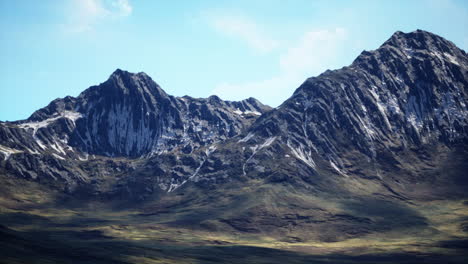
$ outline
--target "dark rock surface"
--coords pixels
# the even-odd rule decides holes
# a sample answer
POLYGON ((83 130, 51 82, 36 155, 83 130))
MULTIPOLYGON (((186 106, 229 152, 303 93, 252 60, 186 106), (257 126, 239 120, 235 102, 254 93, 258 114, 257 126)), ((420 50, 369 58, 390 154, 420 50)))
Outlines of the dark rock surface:
MULTIPOLYGON (((94 164, 92 160, 101 158, 113 163, 109 158, 124 159, 131 163, 136 159, 146 159, 173 151, 185 153, 191 153, 201 147, 225 140, 238 134, 249 125, 259 116, 271 109, 253 98, 238 102, 224 101, 216 96, 203 99, 186 96, 178 97, 167 95, 150 77, 143 73, 134 74, 117 69, 107 81, 97 86, 93 86, 81 93, 77 98, 69 97, 54 100, 48 106, 37 111, 27 120, 14 122, 4 122, 0 124, 0 138, 2 167, 11 173, 27 178, 47 180, 65 180, 67 184, 74 185, 81 182, 88 182, 94 171, 81 170, 84 163, 94 164)), ((118 166, 102 164, 103 173, 111 174, 113 170, 128 169, 129 164, 122 164, 118 166)))
POLYGON ((419 30, 408 34, 397 32, 377 50, 363 52, 350 66, 324 73, 317 77, 309 78, 282 105, 262 116, 242 135, 232 140, 238 142, 237 151, 233 151, 233 144, 226 143, 226 149, 220 149, 212 155, 213 163, 217 159, 232 162, 223 164, 229 175, 243 174, 252 177, 267 177, 272 182, 289 182, 293 181, 319 189, 332 191, 355 192, 354 188, 366 188, 370 181, 379 184, 384 193, 404 199, 405 195, 423 196, 439 190, 448 194, 462 193, 468 182, 465 173, 468 161, 468 90, 468 57, 466 53, 447 40, 428 32, 419 30), (418 192, 419 187, 426 188, 430 185, 434 189, 418 192), (455 193, 449 186, 460 186, 455 193), (243 158, 225 158, 232 154, 243 158))
MULTIPOLYGON (((92 257, 96 248, 106 257, 126 248, 131 249, 133 255, 148 256, 147 247, 165 241, 169 246, 166 253, 156 247, 157 255, 173 256, 174 245, 183 245, 185 240, 205 244, 190 236, 197 233, 206 241, 218 245, 280 242, 327 254, 329 243, 338 242, 347 258, 360 255, 365 247, 368 252, 389 252, 389 257, 379 261, 384 262, 408 259, 412 256, 425 256, 435 263, 466 263, 466 249, 460 245, 466 244, 468 184, 468 55, 450 42, 429 32, 419 31, 408 33, 397 32, 377 50, 362 52, 351 65, 307 79, 282 106, 272 109, 251 98, 238 102, 224 101, 214 95, 208 98, 175 97, 168 95, 146 74, 117 70, 102 84, 90 87, 78 96, 55 100, 26 120, 0 123, 0 222, 0 232, 5 238, 3 255, 15 260, 20 252, 45 241, 45 248, 31 251, 22 258, 45 256, 68 259, 76 254, 67 249, 63 255, 56 255, 58 245, 65 241, 93 254, 85 255, 85 261, 98 262, 92 257), (61 240, 48 241, 50 233, 61 240), (222 234, 219 240, 211 234, 222 234), (87 242, 91 250, 82 248, 87 242)), ((212 263, 226 261, 226 252, 212 263)), ((217 256, 220 251, 206 253, 203 246, 204 255, 217 256)), ((187 257, 186 245, 181 255, 187 257)), ((248 256, 243 248, 239 253, 248 256)))
POLYGON ((205 99, 169 96, 146 74, 116 70, 105 83, 89 88, 78 96, 54 100, 48 106, 37 111, 28 120, 0 123, 0 172, 58 186, 72 192, 76 190, 107 194, 123 193, 143 199, 155 192, 171 192, 192 181, 202 188, 232 181, 244 181, 248 179, 259 179, 278 184, 286 183, 321 191, 367 194, 378 193, 403 200, 412 195, 418 197, 431 196, 431 191, 457 195, 460 191, 447 186, 466 186, 468 181, 462 172, 467 169, 468 115, 468 55, 447 40, 428 32, 419 30, 408 34, 397 32, 377 50, 364 52, 349 66, 308 79, 280 106, 273 110, 252 98, 237 102, 224 101, 214 95, 205 99))

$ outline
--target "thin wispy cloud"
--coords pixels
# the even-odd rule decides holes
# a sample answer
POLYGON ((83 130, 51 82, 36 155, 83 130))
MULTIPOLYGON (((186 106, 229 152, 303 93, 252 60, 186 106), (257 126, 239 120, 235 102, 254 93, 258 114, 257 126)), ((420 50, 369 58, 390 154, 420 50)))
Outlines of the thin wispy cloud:
POLYGON ((234 40, 242 41, 255 51, 262 53, 267 53, 278 47, 278 42, 270 37, 260 25, 247 17, 240 15, 216 15, 218 16, 208 15, 209 24, 219 33, 234 40))
POLYGON ((279 74, 271 78, 267 79, 241 83, 231 83, 225 82, 220 84, 212 90, 212 93, 231 100, 241 100, 248 94, 262 101, 268 101, 273 103, 273 105, 278 105, 291 94, 290 86, 299 85, 308 77, 317 75, 329 68, 333 67, 334 63, 340 55, 340 52, 346 44, 346 40, 348 36, 346 29, 342 28, 333 28, 335 29, 309 31, 303 34, 295 43, 290 46, 285 48, 283 53, 279 56, 278 61, 279 74), (272 102, 272 98, 277 100, 272 102))
POLYGON ((323 65, 326 64, 326 61, 331 59, 337 54, 337 50, 343 43, 347 36, 347 31, 342 28, 336 28, 331 30, 319 30, 306 32, 296 44, 287 49, 286 53, 280 57, 280 65, 282 72, 300 73, 305 72, 316 74, 323 69, 323 65))
POLYGON ((95 25, 109 20, 122 18, 131 15, 133 8, 128 0, 71 0, 70 4, 66 12, 67 12, 68 21, 61 26, 68 32, 72 32, 77 33, 89 31, 93 29, 95 25))
POLYGON ((133 9, 128 0, 110 0, 110 7, 111 5, 112 9, 110 9, 111 13, 122 17, 128 16, 132 13, 133 9))

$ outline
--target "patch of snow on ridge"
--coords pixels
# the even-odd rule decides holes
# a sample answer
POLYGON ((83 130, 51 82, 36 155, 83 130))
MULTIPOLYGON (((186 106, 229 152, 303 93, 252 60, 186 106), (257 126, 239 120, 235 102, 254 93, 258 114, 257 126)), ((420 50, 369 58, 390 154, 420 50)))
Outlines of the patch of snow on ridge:
POLYGON ((87 153, 85 153, 85 157, 83 158, 79 156, 78 157, 79 160, 82 161, 87 161, 89 156, 89 154, 87 153))
POLYGON ((386 109, 387 111, 386 106, 382 101, 377 91, 377 87, 374 85, 373 84, 369 90, 372 96, 374 97, 376 106, 384 120, 385 123, 388 128, 391 129, 391 126, 387 116, 386 109))
POLYGON ((445 52, 443 53, 437 52, 439 51, 434 51, 430 52, 430 54, 438 58, 442 61, 444 61, 444 57, 451 63, 458 65, 460 65, 456 59, 456 57, 451 55, 451 54, 445 52))
POLYGON ((83 117, 83 115, 82 114, 78 112, 69 111, 66 111, 62 112, 62 117, 68 118, 70 120, 75 124, 76 120, 83 117))
POLYGON ((57 152, 66 155, 66 153, 64 149, 60 144, 61 143, 59 143, 55 141, 54 143, 49 145, 49 146, 57 152))
POLYGON ((259 148, 260 149, 270 146, 276 139, 276 137, 271 137, 267 139, 259 148))
MULTIPOLYGON (((265 140, 265 142, 260 145, 256 145, 250 148, 252 152, 252 153, 249 158, 245 161, 242 168, 243 170, 243 175, 246 175, 246 166, 256 154, 258 151, 269 146, 275 141, 277 137, 275 135, 274 137, 270 137, 265 140)), ((249 133, 245 138, 239 141, 240 142, 246 142, 254 135, 249 133)))
POLYGON ((340 174, 344 176, 348 177, 346 174, 341 171, 335 163, 331 160, 330 161, 329 160, 330 164, 332 167, 334 169, 340 174))
POLYGON ((35 139, 38 146, 44 150, 47 148, 42 142, 42 141, 38 139, 35 135, 33 135, 34 139, 35 139))
POLYGON ((179 184, 177 183, 173 183, 174 181, 175 180, 171 179, 171 183, 167 192, 171 192, 176 190, 178 188, 185 184, 189 180, 197 182, 198 180, 196 177, 202 167, 208 159, 211 154, 217 149, 217 146, 215 145, 211 145, 210 147, 205 150, 206 157, 201 161, 199 165, 191 176, 188 177, 188 179, 184 180, 179 184))
MULTIPOLYGON (((83 117, 81 113, 67 110, 57 114, 50 118, 44 120, 33 122, 29 122, 23 123, 18 125, 19 128, 28 129, 26 130, 32 129, 32 136, 37 144, 42 150, 46 150, 48 148, 44 144, 36 135, 37 131, 41 128, 49 126, 52 123, 61 118, 67 118, 73 123, 74 127, 76 120, 83 117)), ((57 141, 49 147, 51 147, 58 152, 65 153, 65 152, 59 143, 57 141)), ((38 152, 35 149, 34 152, 38 152)), ((67 142, 62 142, 65 144, 67 142)))
POLYGON ((414 50, 410 48, 404 48, 404 52, 407 58, 407 59, 411 59, 414 54, 414 50))
POLYGON ((243 113, 241 110, 240 111, 238 107, 237 109, 232 112, 239 115, 242 115, 243 113))
POLYGON ((246 115, 251 114, 259 116, 262 115, 260 112, 256 111, 249 111, 251 110, 241 111, 238 107, 237 109, 232 112, 239 115, 246 115))
MULTIPOLYGON (((172 183, 171 183, 167 192, 171 192, 173 191, 182 185, 183 183, 182 184, 172 183)), ((185 181, 184 182, 185 184, 185 181)))
POLYGON ((407 120, 418 132, 423 126, 422 121, 419 121, 414 113, 410 113, 407 118, 407 120))
POLYGON ((212 145, 207 149, 205 151, 205 155, 206 153, 207 157, 217 149, 217 146, 216 145, 212 145))
POLYGON ((247 110, 243 112, 245 113, 243 114, 253 114, 258 116, 263 115, 259 112, 257 111, 253 111, 247 110))
POLYGON ((248 133, 248 135, 238 141, 239 143, 242 142, 247 142, 255 135, 252 133, 248 133))
POLYGON ((454 64, 459 65, 459 64, 455 57, 451 55, 448 53, 443 53, 446 58, 447 56, 447 58, 450 62, 454 64))
POLYGON ((5 161, 9 159, 8 158, 12 155, 10 154, 22 153, 23 151, 18 150, 14 149, 4 146, 0 145, 0 153, 1 153, 5 156, 4 159, 5 161))
POLYGON ((56 158, 61 160, 65 160, 65 158, 54 153, 52 155, 56 158))
POLYGON ((32 150, 26 147, 25 146, 26 151, 33 155, 40 155, 40 153, 36 150, 32 150))
POLYGON ((39 128, 47 127, 48 125, 61 118, 66 118, 70 120, 75 124, 76 120, 82 117, 82 114, 77 112, 69 111, 63 111, 65 112, 61 112, 58 116, 56 116, 40 121, 34 122, 30 122, 19 124, 18 127, 26 129, 32 128, 33 130, 33 136, 34 136, 39 128))
POLYGON ((296 148, 291 145, 289 141, 287 143, 288 146, 291 150, 291 152, 294 156, 302 161, 309 166, 314 169, 316 168, 316 165, 312 158, 310 157, 311 153, 311 151, 305 152, 301 144, 300 146, 296 148))

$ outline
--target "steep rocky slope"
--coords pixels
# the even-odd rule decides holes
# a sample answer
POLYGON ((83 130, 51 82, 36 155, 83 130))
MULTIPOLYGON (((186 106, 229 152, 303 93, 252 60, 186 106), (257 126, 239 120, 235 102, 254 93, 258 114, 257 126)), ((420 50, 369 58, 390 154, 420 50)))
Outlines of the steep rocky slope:
POLYGON ((404 193, 415 191, 416 185, 432 188, 446 188, 446 184, 466 186, 468 181, 462 172, 467 168, 468 90, 468 55, 450 42, 429 32, 419 30, 406 34, 398 31, 376 51, 364 51, 350 66, 337 70, 329 71, 305 81, 288 100, 279 107, 259 118, 242 136, 231 140, 237 147, 235 154, 242 158, 226 158, 232 151, 233 144, 227 143, 225 153, 221 150, 212 155, 214 163, 218 159, 223 160, 224 168, 230 169, 230 175, 243 174, 252 177, 269 177, 272 181, 300 178, 300 182, 318 184, 321 180, 339 182, 335 185, 326 185, 332 190, 336 188, 347 190, 343 182, 369 180, 382 185, 390 192, 397 188, 404 193))
POLYGON ((468 55, 451 42, 428 32, 419 30, 408 34, 397 32, 377 50, 362 52, 351 65, 307 80, 279 107, 271 110, 254 99, 237 102, 223 101, 214 96, 207 99, 169 96, 144 73, 132 74, 118 70, 105 83, 88 89, 76 98, 69 97, 52 102, 49 106, 36 112, 26 121, 0 123, 1 176, 8 184, 20 179, 67 191, 72 199, 96 200, 138 210, 141 216, 166 226, 232 233, 249 233, 275 237, 288 242, 315 240, 331 242, 377 234, 417 233, 424 237, 467 237, 457 221, 463 221, 467 185, 468 155, 468 55), (433 217, 429 201, 444 200, 451 206, 455 204, 461 213, 445 227, 440 222, 445 213, 433 217))
MULTIPOLYGON (((80 183, 89 183, 89 176, 92 172, 82 168, 87 163, 100 158, 126 159, 123 168, 137 159, 146 159, 173 151, 184 153, 190 153, 199 148, 213 143, 225 140, 238 134, 258 117, 271 109, 252 98, 238 102, 224 101, 214 95, 206 99, 192 98, 188 96, 178 97, 167 95, 150 77, 143 73, 134 74, 117 69, 106 82, 89 88, 75 98, 69 97, 55 100, 46 107, 35 112, 27 120, 14 122, 4 122, 0 124, 0 155, 3 161, 1 166, 10 173, 23 177, 45 181, 55 179, 69 185, 80 183)), ((115 170, 112 165, 102 170, 115 170)))

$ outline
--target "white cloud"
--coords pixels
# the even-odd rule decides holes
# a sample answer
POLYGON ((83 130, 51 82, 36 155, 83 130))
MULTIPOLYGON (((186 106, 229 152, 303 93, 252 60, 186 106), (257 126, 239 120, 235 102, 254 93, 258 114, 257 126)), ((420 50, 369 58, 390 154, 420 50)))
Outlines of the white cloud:
POLYGON ((132 13, 132 7, 128 0, 71 0, 67 13, 69 13, 67 23, 62 24, 66 31, 71 32, 78 32, 76 33, 92 30, 95 25, 101 22, 111 19, 116 19, 128 16, 132 13))
POLYGON ((277 106, 289 97, 293 92, 306 78, 320 74, 326 70, 334 67, 336 60, 340 57, 340 52, 346 45, 347 31, 342 28, 337 28, 330 30, 319 30, 306 32, 296 43, 285 50, 278 60, 278 66, 281 72, 272 78, 243 83, 224 83, 220 84, 212 90, 212 93, 217 95, 224 99, 231 100, 240 100, 245 99, 245 95, 247 94, 260 100, 261 102, 277 106))
POLYGON ((128 0, 112 0, 114 1, 110 1, 112 7, 114 7, 115 11, 115 13, 119 16, 129 16, 132 12, 133 9, 128 0))
POLYGON ((209 22, 213 27, 216 31, 229 37, 233 39, 237 39, 243 41, 250 47, 256 51, 262 53, 266 53, 271 51, 277 47, 278 43, 267 35, 264 31, 258 24, 246 17, 242 16, 209 16, 209 22))
POLYGON ((290 47, 285 54, 280 57, 280 66, 283 72, 312 72, 312 74, 318 74, 320 70, 324 70, 323 67, 327 65, 327 60, 329 60, 336 56, 337 50, 347 36, 347 32, 342 28, 338 28, 331 30, 322 30, 306 32, 302 37, 296 46, 290 47))

